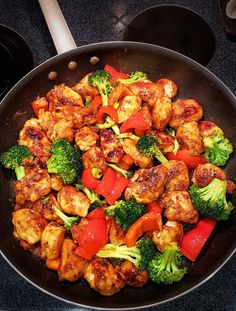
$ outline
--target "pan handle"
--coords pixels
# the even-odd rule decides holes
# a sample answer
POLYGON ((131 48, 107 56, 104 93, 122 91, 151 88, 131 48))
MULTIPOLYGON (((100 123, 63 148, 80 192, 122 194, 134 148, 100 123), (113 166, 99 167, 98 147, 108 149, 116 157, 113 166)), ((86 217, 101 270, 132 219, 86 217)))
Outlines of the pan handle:
POLYGON ((57 0, 39 0, 39 3, 41 8, 47 24, 53 40, 55 46, 58 54, 60 54, 73 49, 76 48, 76 44, 74 40, 66 22, 63 15, 57 2, 57 0))

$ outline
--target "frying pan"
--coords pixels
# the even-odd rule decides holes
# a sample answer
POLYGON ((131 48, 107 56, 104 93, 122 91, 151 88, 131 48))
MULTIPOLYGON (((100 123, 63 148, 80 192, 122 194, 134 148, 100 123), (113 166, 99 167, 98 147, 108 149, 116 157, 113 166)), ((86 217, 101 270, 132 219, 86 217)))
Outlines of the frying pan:
MULTIPOLYGON (((147 73, 150 80, 155 81, 163 77, 167 77, 175 81, 179 88, 178 97, 182 98, 193 97, 203 106, 205 119, 215 121, 224 131, 236 149, 236 98, 224 84, 208 70, 192 60, 180 54, 164 48, 147 44, 128 42, 106 42, 79 47, 54 57, 37 67, 16 84, 3 100, 0 105, 0 151, 4 151, 17 141, 18 135, 25 121, 33 115, 30 104, 37 96, 43 96, 56 84, 65 82, 70 87, 81 79, 86 73, 102 68, 108 63, 123 71, 128 72, 135 70, 141 70, 147 73), (55 70, 59 75, 56 81, 48 80, 48 73, 55 70), (75 70, 69 70, 68 63, 72 61, 76 61, 78 65, 75 70), (94 55, 101 60, 97 65, 91 65, 90 60, 94 55)), ((40 260, 22 249, 14 238, 12 232, 11 215, 13 210, 14 196, 14 180, 10 172, 0 168, 0 187, 1 191, 0 202, 0 250, 2 255, 14 269, 31 283, 43 291, 65 301, 81 306, 99 309, 134 309, 156 305, 163 303, 187 293, 207 280, 219 270, 235 252, 236 244, 236 215, 234 210, 229 220, 218 224, 214 233, 195 264, 187 263, 189 272, 182 282, 169 286, 160 286, 150 283, 142 288, 131 288, 127 287, 117 294, 111 297, 104 297, 90 289, 86 282, 82 280, 74 283, 60 282, 56 273, 46 268, 40 260)), ((226 173, 230 179, 235 180, 236 176, 236 156, 234 152, 226 168, 226 173)), ((232 195, 232 201, 236 206, 236 196, 232 195)))

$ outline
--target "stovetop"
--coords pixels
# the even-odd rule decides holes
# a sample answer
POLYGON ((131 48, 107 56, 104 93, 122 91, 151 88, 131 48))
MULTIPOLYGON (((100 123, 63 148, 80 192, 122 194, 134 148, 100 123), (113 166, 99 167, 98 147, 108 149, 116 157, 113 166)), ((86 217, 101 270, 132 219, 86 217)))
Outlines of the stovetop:
MULTIPOLYGON (((205 19, 212 28, 215 38, 215 51, 212 58, 207 67, 211 71, 227 85, 236 96, 236 42, 225 34, 222 27, 217 0, 177 0, 173 1, 163 0, 118 0, 114 1, 110 0, 97 1, 89 0, 58 0, 59 3, 76 43, 79 46, 96 42, 122 40, 126 28, 133 18, 143 10, 156 5, 165 4, 180 5, 195 11, 205 19)), ((38 4, 36 0, 27 1, 17 0, 0 1, 0 23, 10 27, 17 31, 27 42, 32 52, 35 66, 55 55, 56 51, 38 4)), ((178 299, 149 310, 225 310, 236 310, 235 290, 236 286, 236 255, 234 255, 216 275, 195 290, 178 299)), ((71 310, 87 310, 60 301, 42 292, 21 278, 6 262, 0 255, 0 310, 71 310)))

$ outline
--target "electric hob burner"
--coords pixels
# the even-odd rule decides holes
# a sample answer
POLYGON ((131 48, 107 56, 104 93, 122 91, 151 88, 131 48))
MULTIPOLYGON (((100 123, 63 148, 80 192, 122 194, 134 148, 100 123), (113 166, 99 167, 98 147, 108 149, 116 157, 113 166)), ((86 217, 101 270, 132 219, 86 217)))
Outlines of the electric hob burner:
POLYGON ((149 43, 165 47, 181 53, 195 60, 205 66, 210 62, 215 50, 215 38, 212 30, 208 23, 199 15, 193 11, 183 7, 172 5, 160 5, 145 10, 138 15, 130 22, 125 31, 123 36, 123 40, 128 41, 135 41, 149 43))
POLYGON ((32 54, 28 46, 22 37, 12 29, 7 27, 3 25, 0 25, 0 78, 0 100, 5 95, 16 82, 33 68, 33 59, 32 54))

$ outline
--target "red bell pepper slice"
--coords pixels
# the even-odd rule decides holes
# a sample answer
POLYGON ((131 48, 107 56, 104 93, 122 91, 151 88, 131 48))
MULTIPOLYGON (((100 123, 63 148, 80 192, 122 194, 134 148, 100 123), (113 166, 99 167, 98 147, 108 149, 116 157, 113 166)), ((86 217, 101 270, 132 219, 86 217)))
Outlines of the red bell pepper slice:
POLYGON ((118 121, 118 117, 117 110, 112 106, 104 106, 100 108, 99 109, 97 113, 97 119, 98 123, 104 123, 104 117, 106 114, 110 116, 116 124, 118 121))
POLYGON ((217 222, 216 220, 208 218, 204 218, 204 219, 199 220, 195 228, 186 233, 183 238, 181 245, 181 251, 184 256, 190 260, 194 262, 196 260, 213 230, 217 222))
POLYGON ((45 98, 43 97, 41 98, 39 98, 35 100, 35 101, 31 103, 32 108, 36 116, 38 117, 39 113, 39 110, 44 109, 42 110, 48 111, 49 109, 49 104, 45 98))
POLYGON ((120 128, 120 132, 123 133, 124 133, 133 129, 137 129, 145 131, 149 129, 150 126, 148 125, 142 112, 140 111, 133 116, 132 116, 122 123, 121 127, 120 128))
POLYGON ((117 71, 117 69, 116 69, 112 66, 108 64, 106 66, 105 64, 104 70, 109 73, 111 77, 110 80, 112 83, 116 83, 118 79, 127 79, 128 77, 129 76, 125 73, 117 71))
POLYGON ((165 155, 168 160, 174 160, 183 161, 189 169, 195 169, 199 164, 203 164, 207 163, 206 159, 202 156, 191 155, 187 150, 178 150, 176 154, 175 154, 172 152, 168 153, 165 155))
POLYGON ((78 242, 79 246, 76 248, 75 253, 79 256, 90 260, 108 241, 108 234, 107 230, 106 221, 105 219, 100 219, 96 218, 89 221, 89 222, 84 229, 79 238, 78 242))
POLYGON ((101 181, 97 179, 93 176, 91 168, 86 168, 88 169, 84 169, 84 171, 82 173, 81 180, 84 185, 91 190, 95 190, 98 185, 99 185, 101 181))
POLYGON ((103 207, 99 207, 95 209, 88 214, 87 214, 86 218, 90 220, 93 219, 105 219, 105 215, 104 210, 106 206, 101 206, 103 207))
POLYGON ((120 98, 130 95, 134 95, 133 94, 126 86, 122 84, 118 84, 115 88, 112 89, 109 95, 108 99, 108 103, 109 105, 113 105, 118 102, 120 98))
POLYGON ((107 201, 110 205, 113 205, 116 201, 121 195, 124 190, 127 186, 129 182, 130 181, 126 178, 122 176, 117 176, 114 183, 112 187, 112 189, 105 197, 107 201))
POLYGON ((137 240, 146 232, 152 230, 159 230, 159 232, 162 228, 162 220, 160 212, 159 214, 158 214, 154 212, 149 212, 140 217, 136 222, 134 222, 128 230, 126 234, 126 244, 129 248, 130 247, 134 246, 137 240))
POLYGON ((92 99, 91 104, 91 108, 96 112, 98 109, 102 104, 102 99, 100 95, 97 95, 92 99))
POLYGON ((121 158, 121 161, 119 163, 119 167, 125 170, 129 170, 129 168, 133 165, 134 161, 134 160, 130 155, 126 154, 121 158))
POLYGON ((154 212, 158 214, 160 213, 161 214, 163 210, 161 207, 160 202, 159 200, 156 200, 152 202, 147 204, 147 211, 150 212, 154 212))

